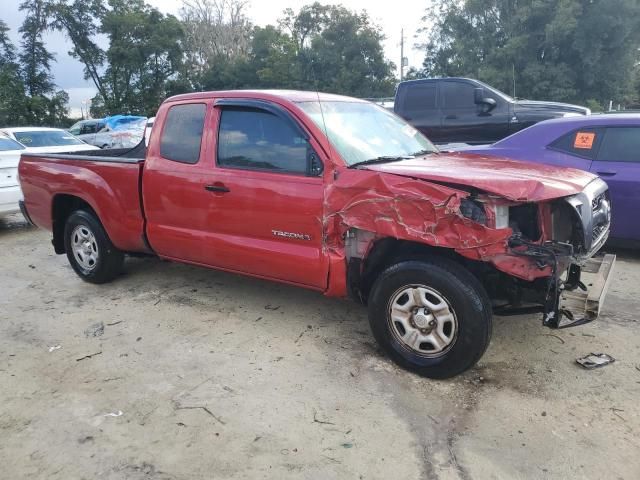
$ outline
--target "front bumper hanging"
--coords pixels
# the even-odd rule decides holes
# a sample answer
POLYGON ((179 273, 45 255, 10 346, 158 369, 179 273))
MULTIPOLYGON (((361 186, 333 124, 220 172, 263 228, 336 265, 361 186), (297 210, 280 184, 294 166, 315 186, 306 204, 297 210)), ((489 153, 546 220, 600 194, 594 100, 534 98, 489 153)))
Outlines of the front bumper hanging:
POLYGON ((568 280, 558 286, 559 295, 554 295, 553 302, 547 304, 544 315, 543 324, 548 327, 558 329, 582 325, 594 321, 599 315, 611 280, 616 258, 614 254, 606 254, 602 257, 588 259, 583 266, 572 265, 568 280), (585 285, 581 279, 581 273, 590 274, 589 284, 585 285))

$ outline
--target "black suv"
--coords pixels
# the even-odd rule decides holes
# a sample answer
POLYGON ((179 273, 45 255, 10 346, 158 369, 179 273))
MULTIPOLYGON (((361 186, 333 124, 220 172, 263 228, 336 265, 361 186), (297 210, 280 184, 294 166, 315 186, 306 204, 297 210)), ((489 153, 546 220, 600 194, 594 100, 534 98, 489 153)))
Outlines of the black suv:
POLYGON ((517 100, 477 80, 465 78, 441 78, 437 79, 424 79, 401 82, 397 87, 394 105, 394 111, 413 125, 435 143, 451 143, 456 142, 472 144, 492 143, 528 126, 543 120, 573 115, 586 115, 591 113, 588 108, 564 103, 522 100, 517 100))

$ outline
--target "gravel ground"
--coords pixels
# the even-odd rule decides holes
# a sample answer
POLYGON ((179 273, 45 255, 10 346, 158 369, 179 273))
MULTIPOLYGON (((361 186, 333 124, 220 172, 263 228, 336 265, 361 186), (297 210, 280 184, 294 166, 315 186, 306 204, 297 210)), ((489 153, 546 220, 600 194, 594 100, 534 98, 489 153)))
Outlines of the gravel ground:
POLYGON ((49 233, 26 226, 19 214, 0 221, 0 473, 2 479, 223 479, 227 478, 398 479, 517 479, 521 478, 640 479, 640 322, 640 300, 634 288, 640 283, 640 256, 620 251, 613 284, 601 320, 587 326, 555 332, 542 327, 539 315, 495 319, 492 345, 475 369, 450 381, 432 381, 401 370, 380 353, 370 334, 364 307, 300 289, 152 259, 127 259, 124 276, 103 287, 83 283, 73 272, 64 257, 53 254, 49 233), (585 371, 575 364, 575 358, 591 352, 607 352, 618 361, 597 371, 585 371))

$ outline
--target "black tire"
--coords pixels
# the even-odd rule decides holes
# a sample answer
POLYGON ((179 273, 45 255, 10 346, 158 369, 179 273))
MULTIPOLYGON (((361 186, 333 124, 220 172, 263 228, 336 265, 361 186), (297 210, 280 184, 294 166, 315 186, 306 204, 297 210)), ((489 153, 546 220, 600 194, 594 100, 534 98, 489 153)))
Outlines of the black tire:
MULTIPOLYGON (((490 301, 485 290, 476 277, 458 264, 450 260, 436 257, 428 257, 417 260, 402 261, 389 267, 380 274, 372 288, 368 306, 370 326, 377 341, 392 359, 402 367, 426 377, 437 379, 449 378, 461 373, 475 365, 485 352, 489 344, 492 330, 492 311, 490 301), (419 344, 418 350, 412 348, 401 339, 404 327, 392 319, 391 310, 392 302, 400 301, 402 292, 424 286, 440 295, 439 300, 444 300, 455 318, 455 322, 449 322, 453 327, 449 327, 450 343, 438 354, 423 353, 420 349, 437 348, 429 342, 423 343, 413 341, 419 344)), ((410 321, 414 322, 416 317, 414 312, 410 321)), ((403 335, 408 335, 414 330, 408 330, 403 335)))
POLYGON ((64 241, 67 257, 74 271, 85 281, 96 284, 101 284, 111 281, 120 274, 124 260, 124 254, 113 246, 100 222, 93 213, 83 210, 77 210, 69 216, 65 224, 64 241), (95 254, 95 261, 83 259, 83 253, 74 252, 74 242, 78 241, 79 232, 88 232, 93 236, 88 246, 95 254))

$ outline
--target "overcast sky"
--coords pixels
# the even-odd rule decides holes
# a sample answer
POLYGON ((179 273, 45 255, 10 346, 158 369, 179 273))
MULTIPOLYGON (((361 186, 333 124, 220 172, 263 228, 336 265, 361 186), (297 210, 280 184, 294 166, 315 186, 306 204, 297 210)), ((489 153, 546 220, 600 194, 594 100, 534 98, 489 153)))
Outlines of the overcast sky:
MULTIPOLYGON (((399 0, 394 3, 371 0, 345 0, 332 2, 328 0, 321 3, 338 3, 352 10, 367 10, 374 22, 381 26, 387 39, 384 44, 386 57, 399 66, 400 60, 400 48, 401 28, 405 30, 405 55, 409 61, 409 66, 420 66, 423 59, 422 53, 412 48, 416 41, 414 37, 417 30, 421 25, 421 19, 430 0, 399 0)), ((68 55, 70 45, 63 35, 53 31, 45 36, 47 47, 56 57, 56 62, 51 66, 55 83, 61 88, 69 91, 72 113, 78 115, 82 101, 91 98, 96 94, 92 83, 83 79, 83 69, 81 64, 68 55)), ((248 13, 253 23, 262 26, 269 24, 275 24, 285 8, 297 10, 304 5, 312 3, 312 0, 251 0, 248 13)), ((15 44, 19 45, 19 35, 17 31, 25 16, 17 9, 22 0, 0 0, 3 6, 0 16, 11 29, 10 36, 15 44)), ((178 0, 147 0, 147 2, 165 13, 177 14, 182 2, 178 0)))

